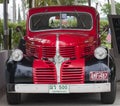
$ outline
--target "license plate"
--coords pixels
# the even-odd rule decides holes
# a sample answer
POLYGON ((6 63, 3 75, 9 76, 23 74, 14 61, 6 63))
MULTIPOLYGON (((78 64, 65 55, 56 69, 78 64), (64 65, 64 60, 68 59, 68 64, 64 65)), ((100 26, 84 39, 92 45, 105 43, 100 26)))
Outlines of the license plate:
POLYGON ((69 93, 69 85, 63 84, 53 84, 49 85, 49 93, 69 93))
POLYGON ((94 72, 95 71, 91 72, 90 73, 90 81, 107 81, 108 79, 108 72, 104 71, 100 71, 96 72, 98 71, 94 72))

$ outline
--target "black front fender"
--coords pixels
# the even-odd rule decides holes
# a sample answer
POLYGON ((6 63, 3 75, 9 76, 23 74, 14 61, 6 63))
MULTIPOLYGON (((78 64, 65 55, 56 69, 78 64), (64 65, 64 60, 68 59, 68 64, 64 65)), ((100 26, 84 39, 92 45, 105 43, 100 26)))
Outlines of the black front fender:
POLYGON ((85 80, 86 82, 90 82, 90 76, 89 76, 91 71, 105 71, 109 72, 109 82, 113 81, 115 79, 116 75, 116 70, 115 63, 112 57, 113 56, 108 55, 110 56, 103 60, 98 60, 95 58, 94 57, 90 60, 85 62, 86 66, 85 64, 85 80))
POLYGON ((23 58, 21 61, 17 62, 14 61, 10 59, 8 60, 6 66, 7 66, 6 71, 6 75, 7 83, 33 83, 32 74, 32 68, 33 60, 28 58, 23 58))

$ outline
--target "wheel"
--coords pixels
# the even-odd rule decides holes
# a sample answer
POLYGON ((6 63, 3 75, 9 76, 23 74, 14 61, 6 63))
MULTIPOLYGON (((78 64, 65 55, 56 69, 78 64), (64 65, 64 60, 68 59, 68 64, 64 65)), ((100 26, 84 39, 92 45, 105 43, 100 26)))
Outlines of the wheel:
POLYGON ((15 105, 15 104, 19 104, 21 101, 21 94, 19 93, 6 93, 7 99, 8 104, 15 105))
POLYGON ((105 104, 113 104, 115 100, 116 96, 116 80, 115 80, 111 82, 111 91, 109 92, 101 93, 101 102, 105 104))

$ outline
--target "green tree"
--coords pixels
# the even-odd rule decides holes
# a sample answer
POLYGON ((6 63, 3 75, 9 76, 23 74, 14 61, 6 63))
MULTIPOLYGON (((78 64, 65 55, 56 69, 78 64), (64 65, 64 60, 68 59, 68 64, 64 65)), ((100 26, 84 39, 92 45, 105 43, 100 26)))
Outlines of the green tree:
MULTIPOLYGON (((73 4, 78 5, 85 4, 89 2, 95 2, 98 0, 34 0, 34 3, 35 7, 44 6, 58 5, 75 5, 73 4)), ((29 4, 33 4, 32 3, 33 0, 27 0, 28 5, 29 4)))
POLYGON ((57 0, 57 2, 59 5, 70 5, 74 4, 74 0, 57 0), (61 4, 59 4, 59 3, 60 3, 61 4))
MULTIPOLYGON (((111 5, 107 3, 105 4, 104 4, 101 10, 103 13, 107 15, 107 14, 111 14, 111 5)), ((116 2, 115 6, 116 8, 116 13, 119 14, 120 14, 120 3, 116 2)))
POLYGON ((116 10, 117 14, 120 14, 120 3, 116 3, 116 10))
POLYGON ((74 1, 75 0, 35 0, 35 7, 41 6, 45 6, 56 5, 72 5, 74 1))
MULTIPOLYGON (((76 5, 88 3, 88 0, 35 0, 34 4, 35 2, 35 7, 41 6, 45 6, 56 5, 71 5, 76 4, 76 5)), ((95 0, 90 0, 93 1, 97 1, 95 0)), ((30 1, 28 0, 29 2, 27 3, 30 3, 30 1)))
POLYGON ((101 10, 104 14, 110 14, 111 12, 111 5, 106 3, 107 4, 104 4, 101 10))
POLYGON ((0 0, 0 3, 3 3, 3 0, 0 0))

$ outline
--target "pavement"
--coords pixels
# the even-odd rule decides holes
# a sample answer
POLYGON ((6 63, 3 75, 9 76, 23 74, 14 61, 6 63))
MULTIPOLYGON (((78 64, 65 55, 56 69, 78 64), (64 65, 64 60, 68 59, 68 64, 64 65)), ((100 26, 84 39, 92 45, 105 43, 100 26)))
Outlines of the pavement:
MULTIPOLYGON (((17 106, 28 106, 26 105, 33 106, 74 106, 72 105, 77 106, 81 106, 83 105, 88 106, 86 105, 91 106, 89 105, 94 106, 107 106, 103 104, 101 104, 100 99, 100 94, 78 94, 62 95, 57 95, 53 94, 55 95, 43 94, 23 94, 22 97, 22 103, 19 105, 17 106)), ((116 99, 115 103, 111 105, 106 105, 109 106, 118 106, 118 105, 120 106, 120 82, 118 82, 117 85, 117 92, 116 99)), ((0 99, 0 106, 11 106, 7 104, 6 100, 6 96, 4 93, 0 99)))

